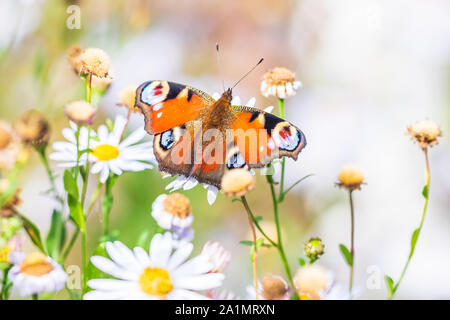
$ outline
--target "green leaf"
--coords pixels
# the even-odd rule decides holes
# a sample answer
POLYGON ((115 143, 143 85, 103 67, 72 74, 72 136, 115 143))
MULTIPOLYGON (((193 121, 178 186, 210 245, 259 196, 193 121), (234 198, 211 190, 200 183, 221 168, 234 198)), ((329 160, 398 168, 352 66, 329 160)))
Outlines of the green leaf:
MULTIPOLYGON (((112 278, 110 275, 103 272, 98 269, 93 265, 91 261, 90 260, 88 266, 87 270, 87 274, 88 280, 92 279, 111 278, 112 278)), ((106 250, 106 242, 101 242, 94 251, 92 256, 102 256, 107 258, 109 257, 106 250)))
POLYGON ((264 243, 264 239, 262 238, 258 238, 256 241, 256 250, 258 250, 264 243))
POLYGON ((300 266, 302 267, 306 265, 306 263, 304 259, 300 257, 298 260, 300 266))
POLYGON ((347 247, 343 244, 340 244, 339 247, 342 254, 346 262, 349 266, 352 266, 353 264, 353 257, 351 253, 347 247))
POLYGON ((77 183, 76 183, 75 179, 70 171, 71 170, 65 170, 63 179, 64 181, 64 188, 68 194, 69 194, 75 198, 78 199, 79 195, 77 183))
POLYGON ((418 238, 420 232, 420 228, 418 228, 414 230, 411 238, 411 246, 410 257, 411 257, 414 251, 418 238))
POLYGON ((428 196, 429 190, 427 185, 425 185, 422 191, 422 194, 425 199, 428 199, 428 196))
POLYGON ((264 220, 263 219, 263 217, 261 216, 257 216, 253 219, 257 222, 264 220))
POLYGON ((52 215, 50 228, 46 240, 46 244, 48 255, 57 261, 59 257, 59 254, 63 247, 66 239, 66 230, 64 220, 61 212, 57 210, 54 210, 52 215))
POLYGON ((105 222, 105 226, 108 227, 109 225, 109 216, 112 209, 113 203, 114 198, 113 197, 112 189, 114 185, 117 180, 118 176, 114 174, 111 174, 108 178, 105 184, 105 194, 102 200, 102 210, 103 218, 105 222))
POLYGON ((151 240, 153 236, 153 233, 149 230, 144 230, 140 235, 136 243, 136 246, 142 247, 143 249, 148 250, 150 245, 151 240))
POLYGON ((394 292, 394 282, 392 278, 387 275, 385 275, 385 282, 391 296, 394 292))
POLYGON ((85 231, 85 222, 83 210, 82 206, 79 200, 78 201, 79 196, 77 183, 69 170, 64 171, 64 187, 67 193, 67 200, 70 212, 70 216, 80 229, 81 231, 85 231))
POLYGON ((109 233, 106 235, 101 236, 99 242, 113 242, 119 239, 120 233, 120 231, 118 230, 113 230, 113 231, 109 233))
POLYGON ((248 246, 253 246, 253 241, 243 240, 239 242, 240 244, 248 246))
POLYGON ((7 262, 2 261, 1 263, 0 261, 0 271, 6 270, 10 268, 12 266, 7 262))
POLYGON ((40 232, 36 225, 27 218, 22 215, 18 215, 22 221, 23 226, 28 235, 33 243, 44 253, 46 253, 41 237, 40 232))
POLYGON ((297 185, 301 182, 309 177, 313 176, 315 174, 308 174, 298 180, 294 183, 288 188, 280 195, 280 202, 282 202, 286 194, 290 191, 297 185))

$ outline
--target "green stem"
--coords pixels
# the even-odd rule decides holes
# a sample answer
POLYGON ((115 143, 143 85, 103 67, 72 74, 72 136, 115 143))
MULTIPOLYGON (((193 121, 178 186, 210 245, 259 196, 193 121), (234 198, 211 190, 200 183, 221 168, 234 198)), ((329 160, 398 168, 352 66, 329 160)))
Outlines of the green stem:
POLYGON ((354 271, 354 207, 353 203, 352 190, 349 190, 350 214, 351 212, 351 240, 350 251, 352 258, 352 263, 350 267, 349 291, 350 297, 351 297, 353 285, 354 271))
POLYGON ((6 300, 8 299, 7 294, 7 290, 6 290, 8 279, 8 273, 10 269, 11 268, 8 268, 3 270, 2 286, 0 294, 0 300, 6 300))
MULTIPOLYGON (((100 195, 100 191, 102 186, 104 186, 100 183, 99 182, 96 189, 94 192, 91 197, 88 207, 86 211, 86 219, 88 218, 94 206, 100 195)), ((72 248, 75 243, 80 231, 77 227, 74 232, 62 256, 62 258, 61 262, 64 262, 69 254, 72 248)))
POLYGON ((274 218, 276 226, 277 234, 277 248, 288 278, 289 282, 294 289, 295 287, 290 269, 285 252, 283 247, 282 240, 281 230, 280 226, 279 217, 278 203, 276 195, 272 176, 266 176, 270 186, 273 205, 274 213, 274 218))
POLYGON ((275 247, 277 247, 277 243, 270 238, 263 230, 260 226, 254 215, 247 202, 246 199, 242 200, 244 206, 250 215, 253 221, 253 222, 260 233, 275 247))
POLYGON ((90 73, 89 72, 88 77, 86 83, 86 99, 88 103, 91 103, 92 91, 92 74, 90 73))
MULTIPOLYGON (((428 151, 426 147, 423 151, 424 151, 425 159, 426 181, 426 192, 425 201, 420 222, 419 227, 415 230, 417 230, 417 236, 416 241, 418 240, 420 233, 422 229, 427 209, 429 200, 430 178, 430 168, 429 166, 428 151)), ((403 279, 412 258, 415 251, 416 245, 413 245, 406 263, 397 282, 388 298, 388 299, 392 299, 396 292, 400 284, 403 279)))
POLYGON ((86 230, 81 230, 81 239, 82 259, 82 293, 83 295, 86 291, 87 287, 87 266, 88 268, 87 259, 87 247, 86 230))
POLYGON ((257 246, 257 240, 254 222, 254 220, 247 202, 245 196, 242 196, 241 199, 244 206, 248 215, 249 223, 250 228, 252 232, 253 246, 253 253, 251 256, 252 263, 253 269, 253 282, 255 293, 256 300, 258 300, 259 293, 258 286, 258 278, 257 259, 258 255, 257 254, 258 249, 257 246))
POLYGON ((79 228, 76 228, 71 238, 69 243, 66 248, 62 256, 61 262, 65 262, 72 248, 75 243, 80 231, 79 228))
POLYGON ((46 155, 46 149, 45 147, 43 148, 36 148, 36 150, 40 156, 42 162, 46 170, 51 186, 52 190, 55 195, 55 197, 61 204, 65 202, 64 201, 58 193, 57 191, 55 179, 50 167, 47 156, 46 155))
MULTIPOLYGON (((284 190, 285 170, 285 158, 283 157, 281 161, 281 170, 280 187, 278 199, 278 202, 281 203, 284 199, 284 194, 285 196, 284 190)), ((285 118, 284 103, 284 99, 280 99, 279 97, 278 101, 279 113, 281 118, 283 119, 285 118)))

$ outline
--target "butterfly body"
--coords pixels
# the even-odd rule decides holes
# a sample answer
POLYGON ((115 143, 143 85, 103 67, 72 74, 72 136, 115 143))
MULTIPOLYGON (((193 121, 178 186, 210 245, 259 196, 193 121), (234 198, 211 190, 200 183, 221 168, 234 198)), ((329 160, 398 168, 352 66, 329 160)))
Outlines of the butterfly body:
POLYGON ((298 153, 306 146, 306 140, 303 134, 299 129, 288 122, 271 114, 255 108, 244 106, 231 106, 232 90, 227 89, 217 101, 205 93, 195 88, 171 82, 155 80, 141 84, 138 88, 136 94, 136 105, 141 109, 145 119, 145 128, 148 133, 154 135, 154 151, 160 170, 164 172, 192 177, 202 183, 213 185, 220 188, 221 179, 227 170, 244 167, 249 168, 262 168, 274 159, 286 156, 297 159, 298 153))

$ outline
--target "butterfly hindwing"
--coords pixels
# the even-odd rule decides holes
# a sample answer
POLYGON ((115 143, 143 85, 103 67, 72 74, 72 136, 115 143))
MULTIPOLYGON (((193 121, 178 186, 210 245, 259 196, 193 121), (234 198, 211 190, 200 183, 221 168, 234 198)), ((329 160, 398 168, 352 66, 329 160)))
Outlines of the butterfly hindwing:
POLYGON ((306 145, 306 140, 302 131, 290 123, 272 114, 262 111, 258 109, 244 106, 232 106, 233 121, 230 126, 234 133, 235 143, 239 150, 243 158, 250 168, 258 168, 263 167, 275 159, 285 156, 290 157, 296 160, 300 152, 306 145))
POLYGON ((139 86, 136 92, 136 106, 140 108, 145 118, 145 129, 150 134, 158 134, 182 125, 197 118, 214 103, 214 99, 205 93, 192 87, 172 82, 156 80, 152 80, 144 83, 139 86))

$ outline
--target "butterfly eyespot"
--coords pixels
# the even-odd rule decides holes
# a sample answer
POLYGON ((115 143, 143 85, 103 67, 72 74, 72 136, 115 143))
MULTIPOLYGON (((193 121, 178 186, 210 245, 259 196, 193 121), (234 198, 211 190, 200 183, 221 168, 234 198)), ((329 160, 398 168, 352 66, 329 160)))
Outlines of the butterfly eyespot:
POLYGON ((140 100, 144 103, 151 106, 159 103, 165 100, 168 94, 169 90, 169 86, 167 82, 166 82, 152 81, 154 82, 149 82, 142 90, 140 96, 140 100))
POLYGON ((296 149, 300 143, 302 138, 300 131, 296 130, 295 127, 282 124, 280 124, 275 127, 273 134, 273 138, 276 144, 280 150, 292 151, 296 149))
POLYGON ((245 167, 246 163, 240 152, 238 152, 234 154, 227 160, 227 168, 230 169, 235 169, 245 167))
POLYGON ((167 150, 171 148, 174 144, 175 142, 175 138, 173 132, 173 130, 169 130, 167 131, 166 131, 161 134, 160 143, 160 147, 165 150, 167 150))

